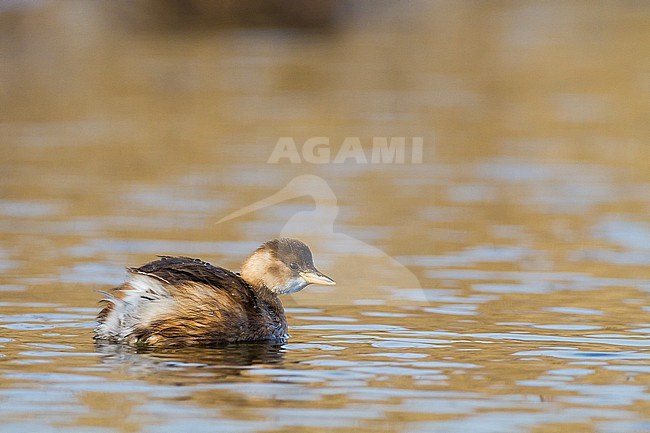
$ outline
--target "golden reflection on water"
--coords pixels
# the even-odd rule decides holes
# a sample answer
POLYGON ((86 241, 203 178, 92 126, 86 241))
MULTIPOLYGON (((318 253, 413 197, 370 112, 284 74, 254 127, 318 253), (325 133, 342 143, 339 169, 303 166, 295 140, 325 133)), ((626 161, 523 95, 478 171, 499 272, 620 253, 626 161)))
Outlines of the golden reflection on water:
POLYGON ((187 32, 123 19, 130 9, 90 3, 59 2, 0 8, 0 337, 0 431, 182 431, 190 421, 198 433, 218 426, 224 431, 535 431, 648 431, 648 291, 650 287, 650 131, 647 120, 650 113, 650 10, 644 3, 408 3, 355 4, 351 16, 316 32, 283 28, 223 26, 187 32), (91 337, 98 293, 123 279, 123 267, 144 262, 159 254, 196 255, 233 269, 262 241, 282 233, 310 239, 318 266, 339 281, 335 288, 314 287, 285 299, 293 338, 283 348, 263 345, 164 352, 93 346, 91 337), (279 137, 293 137, 299 145, 311 137, 328 137, 333 159, 347 137, 357 137, 370 156, 373 137, 424 137, 424 164, 317 164, 267 163, 279 137), (216 225, 221 218, 283 192, 284 199, 216 225))

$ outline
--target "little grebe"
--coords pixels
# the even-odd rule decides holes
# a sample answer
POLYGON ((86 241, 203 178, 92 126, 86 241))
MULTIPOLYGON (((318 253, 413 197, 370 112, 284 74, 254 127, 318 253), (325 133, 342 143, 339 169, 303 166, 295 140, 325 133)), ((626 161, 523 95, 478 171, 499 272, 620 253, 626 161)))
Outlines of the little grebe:
POLYGON ((169 346, 190 345, 210 345, 234 342, 265 340, 285 341, 288 335, 285 314, 278 295, 297 292, 310 284, 335 285, 334 281, 321 273, 314 266, 311 251, 303 242, 294 239, 282 238, 266 242, 244 261, 239 274, 193 258, 166 256, 137 268, 129 268, 129 278, 125 283, 109 292, 101 292, 106 296, 102 301, 107 303, 98 316, 98 325, 95 331, 95 339, 119 343, 169 346))

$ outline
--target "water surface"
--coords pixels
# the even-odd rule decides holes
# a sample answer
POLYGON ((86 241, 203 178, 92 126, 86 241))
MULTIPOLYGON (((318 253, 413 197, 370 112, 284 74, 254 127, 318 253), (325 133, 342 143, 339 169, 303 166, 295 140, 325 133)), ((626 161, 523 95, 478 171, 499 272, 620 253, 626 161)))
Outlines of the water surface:
POLYGON ((648 26, 650 11, 643 3, 420 3, 357 7, 356 12, 328 32, 230 27, 189 32, 137 27, 98 5, 61 3, 1 11, 0 195, 0 432, 179 432, 191 427, 193 432, 380 432, 649 432, 650 382, 650 169, 648 26), (125 278, 125 269, 164 254, 196 256, 233 269, 262 241, 283 234, 296 235, 311 244, 319 269, 339 281, 336 287, 312 287, 284 299, 292 336, 286 345, 248 344, 225 347, 158 351, 93 344, 92 334, 100 293, 125 278), (374 136, 424 137, 423 164, 267 163, 279 136, 301 142, 310 137, 329 137, 333 155, 347 136, 358 137, 369 154, 374 136), (216 225, 222 217, 279 194, 282 199, 216 225))

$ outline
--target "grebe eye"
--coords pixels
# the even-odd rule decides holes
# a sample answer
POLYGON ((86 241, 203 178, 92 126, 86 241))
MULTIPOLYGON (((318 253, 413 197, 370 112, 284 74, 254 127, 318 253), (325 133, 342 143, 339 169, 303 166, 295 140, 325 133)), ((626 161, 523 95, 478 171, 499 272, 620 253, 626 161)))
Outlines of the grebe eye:
POLYGON ((297 263, 293 262, 291 263, 290 264, 290 268, 293 270, 297 270, 298 268, 298 267, 297 263))

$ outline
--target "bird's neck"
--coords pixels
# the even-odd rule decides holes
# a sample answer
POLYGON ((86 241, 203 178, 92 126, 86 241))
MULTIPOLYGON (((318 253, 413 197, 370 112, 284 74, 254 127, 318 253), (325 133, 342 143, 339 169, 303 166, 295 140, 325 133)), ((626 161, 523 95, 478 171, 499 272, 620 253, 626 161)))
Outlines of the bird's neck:
POLYGON ((283 285, 283 281, 280 275, 276 275, 268 270, 271 269, 277 269, 275 262, 278 260, 268 251, 258 250, 245 260, 240 271, 241 278, 254 288, 261 294, 265 292, 272 292, 274 295, 280 292, 283 285))

